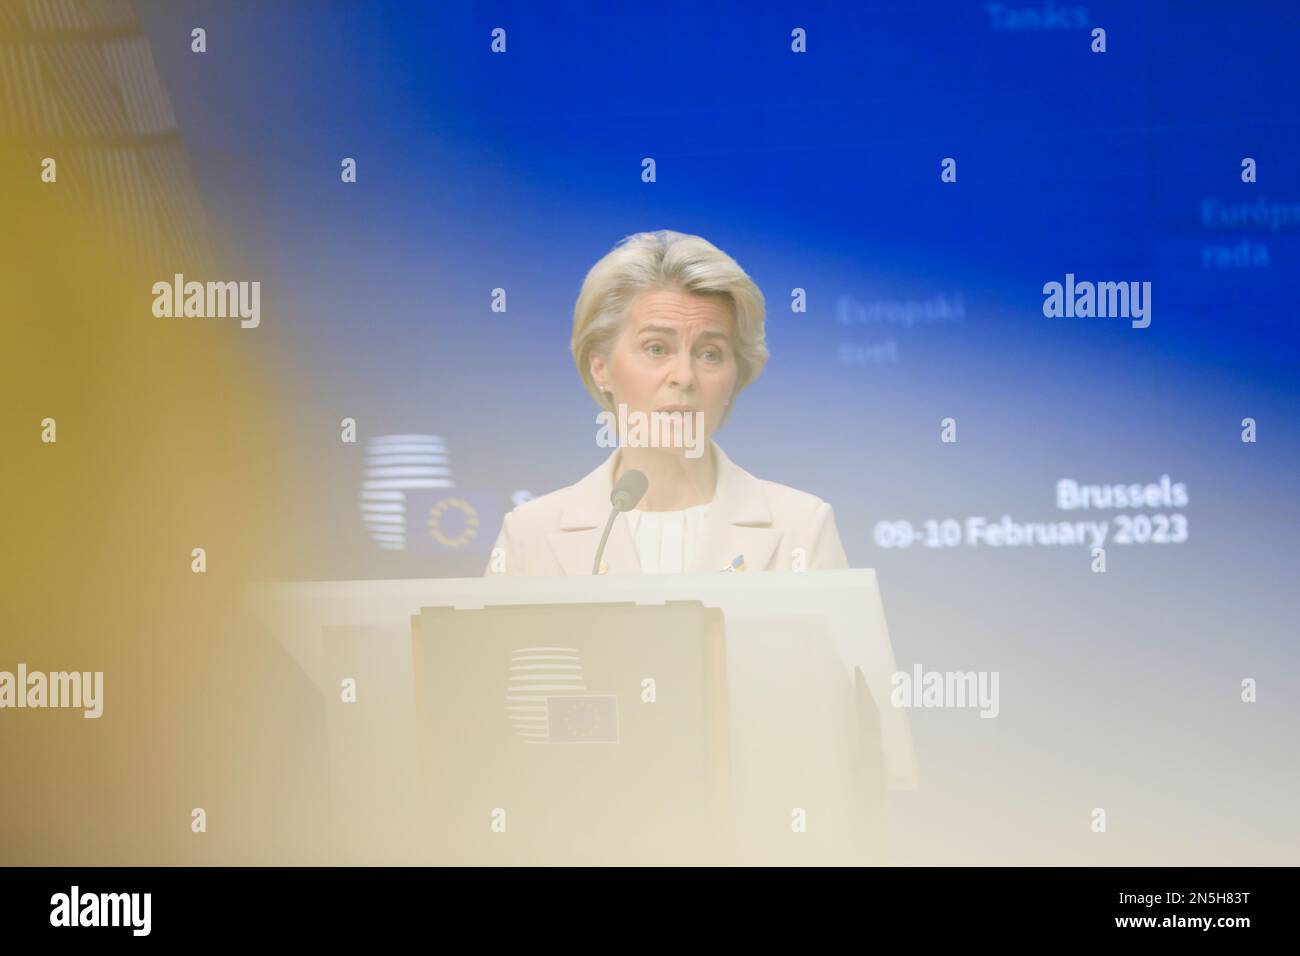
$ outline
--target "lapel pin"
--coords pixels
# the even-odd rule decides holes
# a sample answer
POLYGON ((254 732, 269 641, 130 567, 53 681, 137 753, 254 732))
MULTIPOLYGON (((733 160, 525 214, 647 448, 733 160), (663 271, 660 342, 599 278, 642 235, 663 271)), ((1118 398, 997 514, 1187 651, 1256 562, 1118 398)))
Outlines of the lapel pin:
POLYGON ((745 564, 743 555, 737 555, 730 564, 722 569, 725 572, 730 572, 745 571, 745 564))

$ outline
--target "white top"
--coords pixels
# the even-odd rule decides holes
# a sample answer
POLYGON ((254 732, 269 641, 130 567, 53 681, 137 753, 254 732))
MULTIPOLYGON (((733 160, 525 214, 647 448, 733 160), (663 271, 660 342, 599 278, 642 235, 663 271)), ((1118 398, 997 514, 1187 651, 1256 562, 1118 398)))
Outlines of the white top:
POLYGON ((671 511, 644 511, 633 509, 624 514, 633 537, 643 573, 682 573, 691 563, 709 505, 709 502, 681 510, 671 511))

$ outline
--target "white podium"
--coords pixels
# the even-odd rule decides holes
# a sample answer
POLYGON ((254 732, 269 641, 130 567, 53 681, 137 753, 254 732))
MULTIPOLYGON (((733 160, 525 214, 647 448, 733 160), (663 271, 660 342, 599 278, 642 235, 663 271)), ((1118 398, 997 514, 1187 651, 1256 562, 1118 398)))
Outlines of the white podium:
MULTIPOLYGON (((889 706, 894 659, 874 570, 824 571, 283 583, 256 585, 251 597, 261 619, 321 690, 326 705, 336 838, 340 861, 365 864, 653 862, 823 865, 886 861, 883 844, 884 789, 914 789, 919 781, 906 711, 889 706), (631 831, 647 814, 619 823, 618 808, 647 790, 633 779, 638 760, 618 762, 619 747, 640 746, 659 774, 678 773, 706 736, 719 787, 734 851, 723 860, 693 853, 691 824, 682 823, 682 846, 675 847, 671 821, 656 819, 655 859, 601 859, 550 849, 550 856, 511 856, 511 848, 526 844, 520 828, 543 826, 527 812, 527 786, 513 788, 515 807, 495 807, 486 789, 481 814, 448 822, 427 787, 429 768, 439 778, 439 741, 458 754, 457 774, 498 771, 514 752, 534 762, 550 752, 585 773, 583 792, 612 794, 599 811, 631 831), (707 611, 719 654, 689 649, 711 638, 675 634, 672 655, 651 632, 623 642, 611 656, 609 629, 637 622, 629 607, 686 606, 707 611), (449 858, 433 851, 426 836, 441 825, 472 829, 482 824, 449 858), (461 611, 537 607, 492 617, 497 623, 470 641, 462 633, 476 618, 461 611), (603 767, 625 776, 628 800, 598 788, 603 767), (564 626, 557 631, 542 605, 564 605, 564 626), (484 766, 464 762, 480 734, 484 766), (545 680, 544 690, 521 694, 516 688, 528 680, 545 680), (722 735, 704 728, 721 706, 722 735), (584 680, 576 693, 563 682, 584 680)), ((438 778, 444 794, 461 783, 438 778)))

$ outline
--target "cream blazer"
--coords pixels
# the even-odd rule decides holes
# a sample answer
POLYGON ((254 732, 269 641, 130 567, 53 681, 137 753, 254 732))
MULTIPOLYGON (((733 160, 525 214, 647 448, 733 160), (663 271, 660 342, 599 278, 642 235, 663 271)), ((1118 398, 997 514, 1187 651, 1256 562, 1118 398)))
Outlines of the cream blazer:
MULTIPOLYGON (((723 571, 742 555, 745 570, 843 569, 849 566, 838 534, 831 505, 811 494, 755 477, 732 462, 715 442, 711 443, 717 466, 717 483, 688 572, 723 571)), ((485 573, 531 576, 591 575, 596 550, 610 511, 614 469, 618 452, 617 448, 604 463, 575 484, 521 504, 506 515, 485 573)), ((641 573, 639 559, 625 514, 617 515, 602 559, 609 573, 641 573)))

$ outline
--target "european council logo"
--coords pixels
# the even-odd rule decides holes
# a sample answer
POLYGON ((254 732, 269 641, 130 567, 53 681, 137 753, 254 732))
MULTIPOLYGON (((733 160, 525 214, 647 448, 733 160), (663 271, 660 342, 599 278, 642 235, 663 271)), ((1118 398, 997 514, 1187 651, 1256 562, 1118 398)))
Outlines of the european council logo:
POLYGON ((416 552, 489 552, 502 516, 496 495, 456 489, 446 443, 440 436, 421 434, 395 434, 376 436, 368 441, 360 495, 360 511, 370 537, 381 550, 416 552))
POLYGON ((407 503, 408 528, 407 551, 427 553, 486 553, 490 551, 502 519, 501 509, 496 494, 458 489, 452 491, 414 491, 408 494, 407 503))
POLYGON ((615 743, 619 741, 616 695, 591 695, 587 693, 580 652, 576 648, 559 646, 531 646, 512 650, 506 697, 507 716, 517 736, 532 744, 591 743, 615 743))

